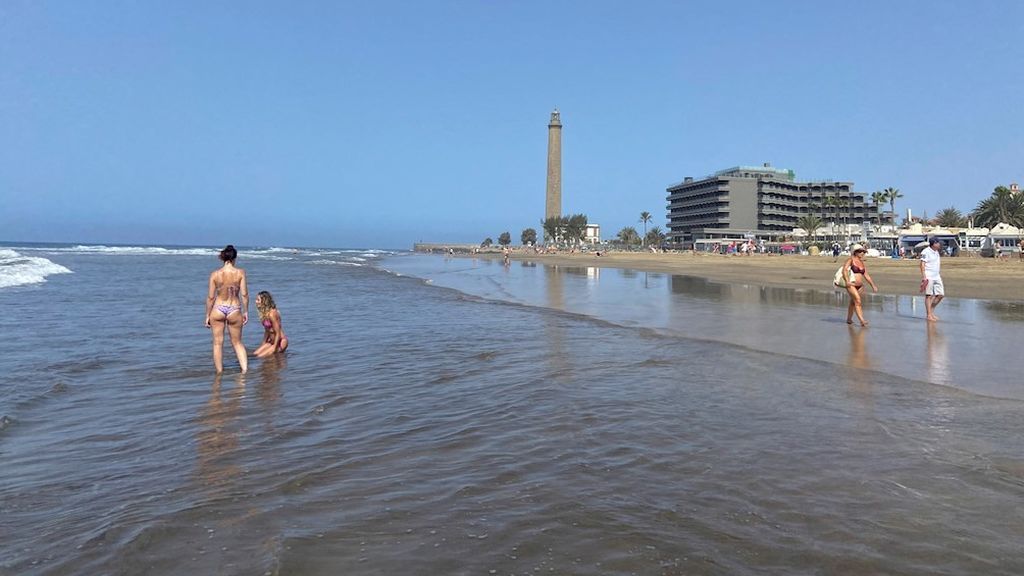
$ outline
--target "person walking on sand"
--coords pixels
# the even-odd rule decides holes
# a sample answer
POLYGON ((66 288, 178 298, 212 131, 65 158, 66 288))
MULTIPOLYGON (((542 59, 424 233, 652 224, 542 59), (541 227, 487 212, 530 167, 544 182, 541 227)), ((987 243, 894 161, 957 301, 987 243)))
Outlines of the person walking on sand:
POLYGON ((868 326, 869 324, 864 318, 862 308, 862 298, 861 291, 865 282, 869 284, 873 291, 877 293, 878 289, 867 270, 863 258, 867 250, 859 244, 854 244, 851 248, 851 256, 844 262, 843 267, 844 272, 847 276, 846 289, 850 297, 847 314, 846 324, 852 324, 852 318, 855 313, 861 326, 868 326))
POLYGON ((242 327, 248 322, 248 295, 246 275, 244 270, 235 266, 237 252, 233 245, 228 245, 220 253, 219 257, 223 264, 221 268, 211 273, 209 277, 206 310, 205 326, 212 329, 213 351, 213 360, 217 374, 223 372, 223 350, 224 330, 228 331, 231 342, 243 374, 247 372, 247 355, 242 339, 242 327))
POLYGON ((929 239, 929 246, 922 250, 920 257, 921 285, 921 290, 925 295, 926 321, 936 321, 940 319, 934 314, 934 309, 944 299, 944 286, 940 275, 941 243, 935 236, 929 239))
POLYGON ((288 347, 288 339, 285 335, 281 323, 281 315, 271 294, 266 291, 262 291, 257 294, 255 303, 258 314, 265 331, 262 344, 254 352, 255 357, 264 358, 279 352, 284 352, 288 347))

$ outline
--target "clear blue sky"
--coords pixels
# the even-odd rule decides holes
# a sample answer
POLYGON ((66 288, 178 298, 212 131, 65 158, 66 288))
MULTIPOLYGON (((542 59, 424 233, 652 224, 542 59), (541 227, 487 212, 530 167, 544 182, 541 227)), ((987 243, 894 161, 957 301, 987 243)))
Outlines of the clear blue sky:
POLYGON ((609 237, 647 210, 665 227, 665 188, 687 175, 700 176, 731 165, 771 162, 802 177, 853 180, 860 192, 895 186, 906 195, 897 207, 932 213, 948 205, 969 211, 997 185, 1024 180, 1024 1, 748 2, 465 1, 181 2, 3 0, 0 11, 0 240, 138 243, 407 247, 417 240, 474 241, 539 225, 544 207, 547 120, 555 105, 563 112, 563 212, 585 212, 609 237))

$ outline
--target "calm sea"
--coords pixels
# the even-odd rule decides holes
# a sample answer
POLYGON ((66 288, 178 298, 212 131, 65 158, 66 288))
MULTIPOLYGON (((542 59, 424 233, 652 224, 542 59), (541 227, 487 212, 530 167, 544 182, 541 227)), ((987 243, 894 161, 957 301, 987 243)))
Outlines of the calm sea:
MULTIPOLYGON (((203 317, 207 274, 218 265, 215 248, 6 245, 0 248, 0 481, 0 574, 1019 574, 1024 572, 1024 407, 1018 344, 1024 340, 1024 307, 1010 303, 948 300, 939 311, 944 321, 929 329, 917 298, 871 297, 867 331, 844 325, 845 304, 833 293, 716 284, 685 276, 436 257, 372 250, 242 249, 238 264, 248 270, 251 292, 272 291, 292 345, 286 356, 252 363, 244 378, 226 349, 227 374, 215 379, 203 317)), ((255 321, 244 332, 249 349, 258 343, 262 330, 255 321)))

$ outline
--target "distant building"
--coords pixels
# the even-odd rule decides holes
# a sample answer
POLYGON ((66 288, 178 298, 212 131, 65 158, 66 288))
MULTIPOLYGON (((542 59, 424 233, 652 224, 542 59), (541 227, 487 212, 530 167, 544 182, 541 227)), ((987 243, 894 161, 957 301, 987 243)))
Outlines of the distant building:
POLYGON ((587 224, 584 234, 583 240, 588 243, 593 244, 598 244, 601 242, 600 235, 600 225, 596 224, 587 224))
POLYGON ((667 188, 669 242, 686 245, 701 239, 772 238, 792 232, 800 218, 809 214, 819 215, 824 221, 848 224, 868 222, 873 225, 880 224, 881 216, 878 207, 872 204, 867 194, 853 191, 853 183, 841 181, 797 181, 793 171, 774 168, 767 163, 760 167, 739 166, 723 170, 698 180, 688 176, 684 181, 667 188), (842 205, 834 206, 830 199, 838 199, 842 205))

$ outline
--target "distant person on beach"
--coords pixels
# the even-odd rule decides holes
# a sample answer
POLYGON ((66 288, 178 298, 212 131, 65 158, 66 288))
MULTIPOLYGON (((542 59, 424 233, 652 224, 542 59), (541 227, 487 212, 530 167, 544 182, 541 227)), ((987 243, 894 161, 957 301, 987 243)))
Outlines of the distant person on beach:
POLYGON ((224 332, 226 328, 243 374, 247 372, 247 355, 242 339, 242 326, 248 322, 248 291, 245 271, 235 266, 237 252, 233 245, 228 245, 220 253, 219 257, 223 264, 221 268, 211 273, 209 278, 205 325, 212 329, 214 365, 217 373, 223 372, 223 348, 224 332))
POLYGON ((840 246, 838 242, 833 242, 832 246, 833 262, 837 261, 840 254, 841 250, 840 246))
POLYGON ((944 299, 944 288, 940 274, 941 258, 941 242, 933 236, 929 241, 929 246, 922 250, 920 257, 921 289, 925 295, 926 321, 936 321, 940 319, 934 314, 934 309, 944 299))
POLYGON ((863 258, 867 250, 859 244, 854 244, 851 248, 851 255, 843 265, 843 269, 848 271, 848 280, 846 284, 846 289, 850 297, 848 308, 846 323, 851 325, 853 316, 855 313, 862 327, 868 326, 868 322, 864 319, 862 308, 861 291, 865 282, 869 284, 874 292, 878 291, 877 287, 867 270, 863 258))
POLYGON ((264 358, 279 352, 284 352, 288 347, 288 340, 283 331, 281 323, 281 317, 271 293, 262 290, 257 296, 255 303, 261 323, 265 329, 263 343, 254 351, 254 356, 264 358))

